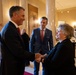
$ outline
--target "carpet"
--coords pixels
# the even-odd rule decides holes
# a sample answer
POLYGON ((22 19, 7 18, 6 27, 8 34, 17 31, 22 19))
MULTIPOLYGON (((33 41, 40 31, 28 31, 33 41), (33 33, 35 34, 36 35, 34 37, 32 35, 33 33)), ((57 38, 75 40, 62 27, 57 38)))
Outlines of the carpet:
POLYGON ((24 72, 24 75, 33 75, 33 74, 26 72, 24 72))

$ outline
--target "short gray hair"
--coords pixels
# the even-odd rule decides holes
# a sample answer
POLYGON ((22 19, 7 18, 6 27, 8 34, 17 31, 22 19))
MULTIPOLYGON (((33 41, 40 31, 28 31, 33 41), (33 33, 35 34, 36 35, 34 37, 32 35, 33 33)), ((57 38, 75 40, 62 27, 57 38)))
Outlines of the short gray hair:
POLYGON ((21 9, 25 11, 25 9, 23 7, 19 6, 12 6, 9 10, 9 16, 12 17, 14 12, 16 12, 20 10, 21 9))
POLYGON ((62 28, 61 29, 66 36, 66 38, 71 39, 72 36, 74 36, 74 28, 70 25, 66 23, 64 24, 60 24, 58 28, 62 28))

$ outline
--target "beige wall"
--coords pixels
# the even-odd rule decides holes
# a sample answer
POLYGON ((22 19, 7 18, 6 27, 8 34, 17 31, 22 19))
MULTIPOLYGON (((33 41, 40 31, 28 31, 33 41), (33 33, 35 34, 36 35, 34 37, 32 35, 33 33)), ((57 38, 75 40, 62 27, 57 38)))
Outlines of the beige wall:
POLYGON ((41 16, 46 16, 46 5, 40 0, 28 0, 28 4, 29 3, 37 7, 38 7, 38 18, 43 17, 41 16))
POLYGON ((3 21, 3 17, 2 14, 3 16, 2 5, 2 0, 0 2, 0 30, 1 30, 3 21))
POLYGON ((9 15, 8 17, 9 13, 8 12, 10 7, 14 5, 18 5, 17 0, 10 0, 12 1, 8 0, 2 0, 2 4, 3 14, 3 25, 7 23, 9 19, 9 15))
POLYGON ((8 11, 11 6, 14 5, 18 5, 19 4, 18 0, 10 0, 12 1, 8 0, 1 0, 0 3, 0 24, 1 22, 2 26, 0 26, 0 31, 4 25, 9 21, 8 11))
POLYGON ((58 21, 64 21, 69 24, 72 25, 72 22, 76 22, 76 7, 72 8, 66 9, 65 10, 61 10, 57 11, 57 13, 58 19, 57 17, 58 21))
POLYGON ((40 1, 39 4, 39 9, 38 16, 39 18, 43 16, 46 16, 46 5, 40 1))

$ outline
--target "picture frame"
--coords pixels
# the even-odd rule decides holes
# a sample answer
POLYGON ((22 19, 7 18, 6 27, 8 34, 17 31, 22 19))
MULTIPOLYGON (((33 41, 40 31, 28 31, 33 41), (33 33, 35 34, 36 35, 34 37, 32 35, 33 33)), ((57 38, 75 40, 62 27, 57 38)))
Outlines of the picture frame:
POLYGON ((30 4, 28 4, 28 34, 31 35, 33 29, 37 28, 38 27, 38 23, 37 25, 36 20, 38 20, 38 8, 30 4))

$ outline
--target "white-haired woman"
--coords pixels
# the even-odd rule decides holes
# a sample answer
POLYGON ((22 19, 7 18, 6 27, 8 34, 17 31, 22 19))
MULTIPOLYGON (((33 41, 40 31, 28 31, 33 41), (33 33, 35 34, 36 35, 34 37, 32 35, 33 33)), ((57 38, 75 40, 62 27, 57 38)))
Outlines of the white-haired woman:
POLYGON ((59 25, 59 26, 57 30, 56 37, 57 38, 59 42, 57 44, 50 52, 46 57, 46 59, 45 57, 43 64, 44 62, 44 69, 45 67, 44 72, 45 72, 44 75, 76 75, 75 67, 74 54, 75 56, 74 52, 74 48, 72 42, 71 43, 70 39, 73 35, 73 28, 68 24, 63 24, 59 25))

